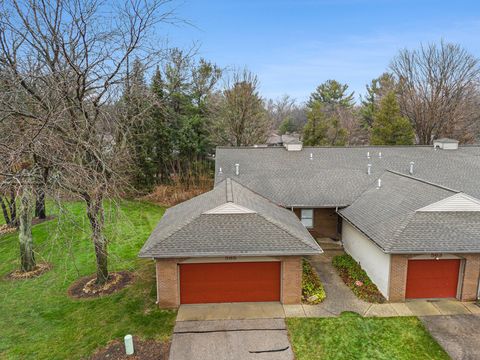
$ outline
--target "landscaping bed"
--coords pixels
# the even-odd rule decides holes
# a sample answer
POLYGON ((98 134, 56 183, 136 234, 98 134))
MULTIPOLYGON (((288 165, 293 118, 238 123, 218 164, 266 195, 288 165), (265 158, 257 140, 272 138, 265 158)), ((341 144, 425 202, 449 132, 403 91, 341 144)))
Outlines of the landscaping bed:
POLYGON ((326 294, 322 284, 317 274, 308 260, 304 259, 302 261, 302 302, 309 304, 317 304, 321 302, 326 298, 326 294))
POLYGON ((343 255, 338 255, 333 258, 332 263, 339 273, 340 276, 344 282, 354 293, 358 298, 371 303, 384 303, 386 300, 377 287, 370 279, 367 274, 355 260, 349 254, 341 254, 343 255))
POLYGON ((290 318, 286 319, 290 339, 296 360, 314 360, 318 359, 327 360, 339 359, 412 360, 422 360, 433 359, 438 360, 449 359, 449 357, 436 341, 432 337, 416 317, 372 318, 364 318, 354 313, 344 313, 340 316, 335 318, 290 318))
POLYGON ((133 337, 134 347, 134 355, 126 355, 124 343, 120 340, 116 340, 110 343, 104 348, 97 351, 94 355, 89 358, 89 360, 164 360, 168 360, 169 354, 169 349, 170 345, 169 342, 160 342, 152 340, 143 340, 137 337, 133 337))

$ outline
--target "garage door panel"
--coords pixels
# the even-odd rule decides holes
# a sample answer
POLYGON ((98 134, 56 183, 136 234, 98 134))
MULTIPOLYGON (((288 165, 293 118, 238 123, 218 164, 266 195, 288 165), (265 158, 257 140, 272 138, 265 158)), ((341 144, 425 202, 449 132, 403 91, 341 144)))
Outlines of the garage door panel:
POLYGON ((238 263, 222 263, 180 264, 180 299, 182 304, 201 303, 232 302, 280 301, 280 262, 240 262, 238 263))
POLYGON ((414 299, 415 298, 455 298, 457 294, 458 281, 460 269, 460 259, 443 259, 441 260, 409 260, 407 274, 406 298, 414 299))

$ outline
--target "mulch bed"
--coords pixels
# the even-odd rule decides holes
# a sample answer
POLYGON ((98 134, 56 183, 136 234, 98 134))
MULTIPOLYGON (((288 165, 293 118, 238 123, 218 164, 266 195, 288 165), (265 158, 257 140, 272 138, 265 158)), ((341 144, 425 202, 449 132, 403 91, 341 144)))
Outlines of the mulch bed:
MULTIPOLYGON (((8 224, 2 224, 4 225, 0 225, 0 235, 10 234, 15 232, 19 229, 17 227, 6 225, 8 224)), ((36 225, 47 221, 53 220, 55 217, 54 215, 49 215, 51 216, 48 216, 44 219, 34 218, 32 221, 32 225, 36 225)))
POLYGON ((102 360, 106 359, 111 360, 168 360, 169 350, 170 344, 159 342, 152 340, 142 340, 137 337, 134 337, 134 354, 129 356, 125 354, 124 342, 117 340, 113 341, 104 348, 99 350, 88 359, 92 360, 102 360))
POLYGON ((32 225, 35 225, 48 221, 52 220, 56 217, 53 215, 49 215, 51 216, 47 216, 45 219, 33 218, 32 223, 32 225))
POLYGON ((339 275, 347 286, 352 289, 355 294, 360 298, 371 303, 384 303, 387 301, 384 297, 379 291, 375 285, 371 284, 366 285, 362 283, 360 283, 356 280, 349 276, 347 270, 343 269, 338 269, 339 275))
POLYGON ((36 268, 35 266, 34 270, 28 272, 24 272, 20 270, 16 270, 10 273, 6 276, 7 279, 14 280, 21 280, 34 278, 39 276, 48 271, 52 268, 52 265, 48 263, 37 263, 36 268))
POLYGON ((109 273, 109 281, 105 284, 101 286, 95 284, 96 275, 93 275, 80 278, 71 285, 68 290, 68 295, 73 298, 79 299, 86 298, 96 298, 104 295, 108 295, 116 292, 124 288, 133 282, 134 277, 132 273, 126 271, 109 273))

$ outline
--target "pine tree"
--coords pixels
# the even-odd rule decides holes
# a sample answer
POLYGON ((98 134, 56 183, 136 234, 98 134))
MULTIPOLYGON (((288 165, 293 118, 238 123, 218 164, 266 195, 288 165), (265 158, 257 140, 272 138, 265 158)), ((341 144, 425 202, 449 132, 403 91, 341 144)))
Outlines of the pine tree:
POLYGON ((317 87, 316 91, 311 94, 309 99, 308 106, 311 107, 313 103, 318 101, 324 106, 325 110, 332 110, 329 108, 334 108, 338 106, 349 108, 353 107, 354 103, 354 92, 347 93, 348 88, 348 84, 342 84, 335 80, 328 80, 317 87))
POLYGON ((371 138, 370 143, 373 145, 413 145, 415 138, 414 130, 410 122, 407 118, 401 116, 400 110, 395 93, 391 90, 381 101, 378 111, 375 113, 371 131, 371 138))

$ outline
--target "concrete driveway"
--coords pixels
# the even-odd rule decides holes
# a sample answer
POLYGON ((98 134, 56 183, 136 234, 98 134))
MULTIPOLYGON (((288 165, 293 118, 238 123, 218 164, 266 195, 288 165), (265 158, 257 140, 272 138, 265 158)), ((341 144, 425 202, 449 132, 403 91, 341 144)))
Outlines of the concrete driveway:
POLYGON ((447 352, 453 360, 475 360, 480 359, 480 349, 479 345, 480 333, 480 315, 470 315, 431 316, 425 317, 419 317, 430 333, 447 352))
POLYGON ((251 359, 260 360, 293 360, 294 356, 289 342, 285 323, 283 319, 256 319, 252 320, 225 320, 203 321, 181 321, 176 323, 172 340, 169 360, 189 360, 193 359, 212 360, 247 360, 251 359))

